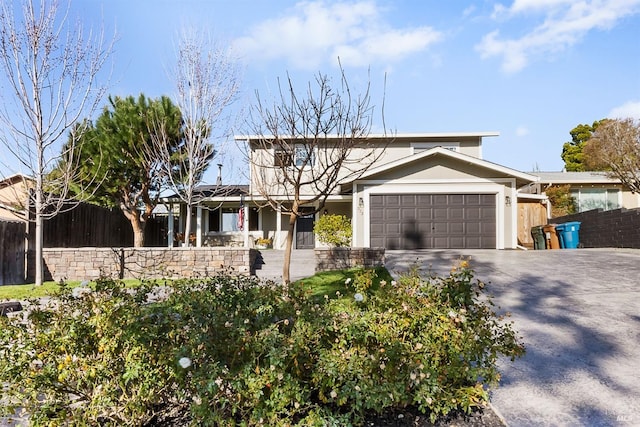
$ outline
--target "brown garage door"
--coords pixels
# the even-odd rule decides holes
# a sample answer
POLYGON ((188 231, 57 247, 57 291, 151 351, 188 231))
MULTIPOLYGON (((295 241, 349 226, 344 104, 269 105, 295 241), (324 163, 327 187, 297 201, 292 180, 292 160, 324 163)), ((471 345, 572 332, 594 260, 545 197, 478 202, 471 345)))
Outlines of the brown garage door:
POLYGON ((391 249, 407 249, 430 248, 444 249, 457 248, 496 248, 496 196, 492 194, 384 194, 386 195, 370 195, 370 246, 391 249))

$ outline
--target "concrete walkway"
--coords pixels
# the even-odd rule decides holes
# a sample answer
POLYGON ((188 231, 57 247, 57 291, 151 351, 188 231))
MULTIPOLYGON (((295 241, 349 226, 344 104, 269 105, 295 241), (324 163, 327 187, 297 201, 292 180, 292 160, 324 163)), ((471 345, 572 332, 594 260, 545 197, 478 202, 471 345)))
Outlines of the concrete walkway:
POLYGON ((501 361, 502 382, 491 396, 491 403, 510 426, 640 426, 640 250, 610 249, 579 249, 574 250, 520 251, 474 250, 440 251, 386 251, 387 268, 396 274, 407 270, 417 262, 421 269, 446 274, 459 257, 471 257, 471 265, 478 278, 488 283, 486 291, 493 295, 500 312, 509 311, 527 348, 527 354, 514 362, 501 361))
MULTIPOLYGON (((274 281, 280 283, 282 282, 282 274, 285 250, 261 250, 256 263, 256 276, 262 279, 274 281)), ((290 269, 290 280, 294 281, 315 275, 315 255, 314 250, 292 250, 290 269)))

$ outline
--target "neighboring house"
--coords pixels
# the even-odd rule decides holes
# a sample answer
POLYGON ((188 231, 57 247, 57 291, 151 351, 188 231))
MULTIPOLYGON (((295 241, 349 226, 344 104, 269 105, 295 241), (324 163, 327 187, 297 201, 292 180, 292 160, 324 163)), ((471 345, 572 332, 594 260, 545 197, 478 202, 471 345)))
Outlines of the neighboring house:
POLYGON ((26 212, 28 200, 28 190, 33 187, 35 181, 30 177, 20 174, 15 174, 0 180, 0 219, 13 220, 23 220, 26 216, 26 212))
MULTIPOLYGON (((517 230, 518 214, 517 210, 518 188, 537 182, 536 176, 483 160, 482 155, 482 138, 498 136, 496 132, 472 132, 468 133, 432 133, 395 135, 378 162, 358 179, 343 181, 336 192, 329 196, 321 214, 344 214, 353 220, 353 247, 384 247, 388 249, 432 248, 436 249, 465 248, 511 249, 518 246, 517 230)), ((255 180, 250 179, 249 186, 203 186, 201 202, 192 214, 195 218, 193 232, 195 246, 225 244, 251 246, 257 238, 271 238, 275 249, 284 248, 288 217, 269 207, 255 189, 255 180)), ((321 245, 313 238, 314 215, 297 219, 294 244, 295 249, 313 248, 321 245)), ((239 136, 235 138, 253 148, 252 155, 271 156, 275 163, 282 160, 283 153, 258 149, 255 136, 239 136)), ((389 141, 384 135, 372 135, 367 138, 367 144, 376 143, 382 150, 389 141)), ((180 219, 177 234, 183 234, 184 206, 182 202, 180 219)), ((168 205, 181 204, 176 197, 165 199, 168 205)), ((276 194, 285 205, 288 200, 287 194, 276 194)), ((170 205, 169 216, 177 210, 170 205)), ((250 175, 265 172, 251 170, 250 175)), ((287 153, 290 157, 295 158, 295 153, 287 153)))
POLYGON ((543 194, 548 187, 558 185, 570 185, 570 194, 575 198, 578 213, 595 209, 610 210, 622 208, 632 209, 640 207, 640 195, 631 193, 618 179, 609 177, 606 172, 540 172, 535 174, 540 178, 537 182, 528 185, 521 189, 521 193, 538 194, 543 194))

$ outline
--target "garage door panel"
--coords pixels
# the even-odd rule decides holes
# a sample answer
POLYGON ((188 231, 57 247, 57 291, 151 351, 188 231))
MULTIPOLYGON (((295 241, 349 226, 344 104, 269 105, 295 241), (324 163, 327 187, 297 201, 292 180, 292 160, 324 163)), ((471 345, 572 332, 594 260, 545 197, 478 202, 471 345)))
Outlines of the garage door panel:
POLYGON ((446 221, 448 217, 448 209, 446 208, 434 208, 432 212, 433 214, 433 220, 437 221, 444 220, 446 221))
POLYGON ((452 247, 463 248, 466 246, 465 243, 465 237, 463 236, 451 236, 449 239, 448 244, 452 247))
POLYGON ((495 195, 489 194, 482 194, 478 196, 480 196, 480 200, 479 204, 489 206, 495 206, 495 203, 496 199, 495 195))
POLYGON ((403 194, 401 195, 371 195, 370 200, 370 241, 372 246, 383 246, 390 249, 436 248, 496 248, 496 196, 491 194, 403 194))
POLYGON ((401 212, 399 208, 385 208, 385 211, 384 218, 388 220, 393 220, 397 221, 401 219, 401 212))
POLYGON ((461 222, 451 222, 449 225, 449 232, 453 234, 464 234, 465 232, 465 223, 461 222))
POLYGON ((431 229, 434 234, 445 234, 449 232, 448 227, 449 223, 445 222, 433 222, 432 225, 431 229))
POLYGON ((472 249, 481 249, 482 247, 482 240, 480 237, 476 236, 468 236, 465 240, 465 248, 472 249))
POLYGON ((432 205, 447 205, 448 203, 448 195, 444 194, 433 194, 432 197, 432 205))
POLYGON ((481 203, 481 196, 483 196, 484 195, 476 194, 467 194, 465 198, 465 202, 468 204, 473 205, 477 205, 481 203))
POLYGON ((373 207, 380 208, 378 207, 383 207, 385 204, 385 199, 383 196, 379 195, 371 195, 369 199, 370 206, 373 207))
POLYGON ((465 209, 463 208, 450 208, 448 214, 448 218, 454 220, 461 220, 465 217, 464 212, 465 214, 465 209))
POLYGON ((453 194, 448 196, 448 204, 451 205, 463 205, 465 202, 465 195, 459 194, 453 194))
POLYGON ((479 234, 483 231, 480 223, 474 223, 470 222, 466 224, 466 232, 469 234, 479 234))
POLYGON ((432 205, 432 195, 430 194, 417 194, 419 195, 415 195, 417 204, 419 206, 428 206, 432 205))
POLYGON ((416 219, 419 221, 428 220, 432 219, 432 209, 428 208, 422 208, 420 206, 417 210, 416 219))
POLYGON ((403 220, 407 221, 411 221, 411 220, 415 221, 416 217, 416 212, 415 208, 402 208, 401 211, 401 216, 403 220))
POLYGON ((491 219, 495 217, 495 208, 483 207, 480 212, 481 219, 491 219))
POLYGON ((470 207, 465 210, 465 218, 468 220, 473 221, 480 220, 482 217, 480 208, 472 207, 470 207))

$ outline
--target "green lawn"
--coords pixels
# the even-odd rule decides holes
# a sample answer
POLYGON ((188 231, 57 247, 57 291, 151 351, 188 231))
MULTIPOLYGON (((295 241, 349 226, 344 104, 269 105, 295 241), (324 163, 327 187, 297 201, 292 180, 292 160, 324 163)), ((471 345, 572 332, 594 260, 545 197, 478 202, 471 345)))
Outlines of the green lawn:
MULTIPOLYGON (((60 285, 59 282, 51 281, 44 282, 42 286, 35 286, 34 284, 12 285, 8 285, 0 286, 0 301, 5 300, 23 300, 48 296, 58 290, 60 285)), ((137 286, 140 282, 140 280, 131 279, 123 280, 127 288, 137 286)), ((76 287, 80 285, 81 281, 66 281, 66 285, 70 287, 76 287)), ((94 283, 91 281, 90 285, 94 283)))
MULTIPOLYGON (((311 289, 313 297, 323 298, 326 295, 334 296, 337 291, 343 291, 345 287, 345 281, 348 279, 354 280, 360 268, 351 269, 322 272, 315 275, 298 281, 311 289)), ((36 286, 32 284, 0 286, 0 301, 5 300, 25 300, 31 298, 37 298, 50 295, 60 287, 58 282, 51 281, 45 283, 41 286, 36 286)), ((385 268, 381 267, 375 270, 379 280, 391 281, 392 277, 385 268)), ((127 287, 134 287, 140 284, 140 280, 128 279, 123 281, 127 287)), ((66 286, 75 287, 80 285, 81 281, 68 281, 66 286)))
MULTIPOLYGON (((351 269, 341 270, 321 272, 310 277, 299 280, 295 283, 300 283, 312 290, 312 297, 323 298, 325 294, 334 297, 337 291, 343 292, 345 288, 345 281, 348 279, 354 280, 361 268, 353 268, 351 269)), ((389 272, 383 267, 377 267, 376 272, 378 280, 385 280, 390 283, 393 279, 389 272)))

